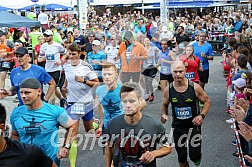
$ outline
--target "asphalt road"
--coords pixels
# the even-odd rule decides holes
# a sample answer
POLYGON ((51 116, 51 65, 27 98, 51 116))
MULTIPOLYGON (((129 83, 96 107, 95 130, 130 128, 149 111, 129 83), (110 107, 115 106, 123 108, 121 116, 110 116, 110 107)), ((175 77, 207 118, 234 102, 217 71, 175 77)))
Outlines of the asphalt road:
MULTIPOLYGON (((209 167, 237 167, 239 164, 238 158, 233 156, 232 153, 237 150, 235 146, 231 145, 231 141, 233 140, 233 132, 229 124, 225 123, 225 120, 229 118, 228 114, 225 113, 226 105, 225 99, 226 95, 225 80, 222 75, 222 68, 220 62, 222 57, 216 57, 215 60, 210 63, 210 80, 206 87, 206 91, 209 96, 211 100, 212 104, 211 108, 208 114, 204 120, 202 128, 203 136, 203 142, 202 151, 203 155, 202 162, 200 166, 209 167)), ((91 142, 87 143, 83 142, 78 149, 78 154, 76 167, 89 167, 104 166, 103 152, 102 148, 98 147, 97 140, 94 146, 94 148, 90 149, 91 142), (85 148, 86 143, 87 147, 85 148)), ((160 110, 159 110, 161 102, 161 91, 155 91, 155 98, 154 102, 148 104, 147 108, 144 110, 145 114, 149 115, 158 120, 160 120, 160 110)), ((157 163, 159 167, 173 167, 178 166, 177 157, 175 149, 171 154, 165 157, 158 159, 157 163)), ((2 103, 6 106, 9 114, 16 105, 17 103, 13 101, 14 97, 8 97, 0 101, 2 103)), ((170 130, 171 118, 171 114, 168 121, 165 125, 168 131, 170 130)), ((64 159, 61 163, 63 167, 67 167, 69 163, 67 159, 64 159)), ((79 131, 80 134, 85 134, 82 124, 79 131)), ((9 81, 7 81, 7 88, 10 86, 9 81)), ((190 162, 191 167, 195 165, 190 162)))

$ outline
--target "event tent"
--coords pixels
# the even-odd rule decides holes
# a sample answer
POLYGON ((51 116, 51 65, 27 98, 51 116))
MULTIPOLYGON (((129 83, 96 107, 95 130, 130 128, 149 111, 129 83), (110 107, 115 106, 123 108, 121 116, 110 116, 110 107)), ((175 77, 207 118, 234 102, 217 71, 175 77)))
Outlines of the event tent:
POLYGON ((41 26, 40 22, 38 21, 33 20, 14 14, 4 11, 0 11, 0 27, 28 27, 41 26))
POLYGON ((40 7, 43 5, 36 4, 35 5, 31 5, 23 7, 18 9, 19 12, 23 12, 30 11, 31 7, 37 8, 35 7, 40 7))
POLYGON ((67 6, 51 3, 53 4, 49 4, 45 5, 45 10, 48 11, 71 11, 74 9, 72 8, 67 6))
POLYGON ((0 11, 12 11, 12 9, 10 8, 5 7, 1 6, 0 7, 0 11))

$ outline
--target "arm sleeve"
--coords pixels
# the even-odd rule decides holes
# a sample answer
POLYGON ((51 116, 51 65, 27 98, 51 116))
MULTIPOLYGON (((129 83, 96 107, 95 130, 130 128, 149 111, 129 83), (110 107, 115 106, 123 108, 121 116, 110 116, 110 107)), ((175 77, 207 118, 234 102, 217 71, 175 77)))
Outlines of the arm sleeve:
POLYGON ((67 126, 69 119, 70 121, 70 116, 68 114, 65 110, 66 109, 60 108, 58 109, 57 118, 59 120, 57 120, 60 124, 61 126, 66 127, 66 124, 67 126))
POLYGON ((25 152, 26 154, 26 158, 25 158, 29 163, 30 161, 31 166, 42 167, 51 167, 53 163, 53 161, 46 155, 45 154, 40 148, 34 145, 28 145, 25 152))

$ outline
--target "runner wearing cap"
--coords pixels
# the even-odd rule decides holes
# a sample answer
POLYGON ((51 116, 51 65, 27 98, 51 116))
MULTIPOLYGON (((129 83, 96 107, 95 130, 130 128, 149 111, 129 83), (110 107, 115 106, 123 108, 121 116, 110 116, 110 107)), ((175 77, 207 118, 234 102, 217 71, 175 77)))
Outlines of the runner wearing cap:
MULTIPOLYGON (((53 42, 53 34, 51 30, 46 30, 44 33, 45 39, 45 43, 41 45, 40 54, 38 60, 38 62, 43 62, 44 60, 46 61, 45 68, 46 72, 48 72, 52 77, 56 83, 57 87, 58 86, 61 72, 62 68, 60 56, 60 54, 64 54, 65 52, 65 50, 63 46, 59 43, 57 43, 53 42)), ((66 101, 61 95, 60 91, 56 88, 55 91, 56 96, 60 99, 60 106, 62 106, 63 107, 66 101)), ((55 95, 53 94, 50 104, 55 104, 55 95)))
POLYGON ((41 149, 36 146, 32 145, 27 145, 14 140, 12 140, 8 138, 9 136, 4 133, 9 133, 9 129, 6 125, 6 111, 5 107, 1 104, 0 105, 0 162, 1 166, 10 166, 8 167, 14 166, 18 166, 35 167, 33 166, 40 167, 55 167, 57 166, 49 157, 45 155, 41 149))
POLYGON ((106 54, 101 50, 101 42, 98 40, 94 40, 92 43, 92 47, 93 51, 88 53, 87 61, 93 66, 93 68, 96 72, 98 76, 99 81, 102 82, 102 74, 101 76, 102 68, 103 64, 107 62, 106 54))
POLYGON ((77 134, 74 134, 74 129, 70 134, 67 139, 65 139, 63 147, 60 149, 58 149, 58 126, 60 125, 66 128, 67 134, 72 127, 75 122, 67 113, 63 108, 43 102, 41 98, 42 89, 41 84, 37 79, 33 78, 27 78, 21 82, 20 87, 20 94, 24 105, 15 108, 11 114, 10 120, 12 127, 12 133, 11 135, 12 139, 17 140, 26 144, 33 144, 41 148, 45 154, 51 158, 59 167, 60 163, 59 159, 67 157, 73 138, 77 134))
POLYGON ((16 53, 17 60, 19 64, 19 67, 15 68, 12 70, 10 75, 11 87, 8 91, 4 89, 1 89, 2 93, 0 93, 1 98, 8 96, 12 96, 16 94, 18 95, 19 105, 23 105, 20 94, 20 84, 24 79, 28 77, 32 77, 38 79, 42 86, 44 84, 49 84, 48 90, 46 96, 42 91, 41 97, 43 100, 48 101, 53 93, 56 85, 54 80, 53 79, 45 70, 45 69, 39 66, 32 64, 29 63, 30 57, 28 53, 28 50, 24 47, 19 47, 21 48, 17 48, 16 53))
POLYGON ((122 83, 128 82, 132 78, 133 81, 135 82, 139 82, 140 75, 141 69, 141 60, 144 60, 148 58, 147 52, 146 51, 143 45, 138 42, 135 42, 131 31, 126 31, 124 35, 124 40, 126 41, 121 43, 119 48, 118 55, 115 59, 116 62, 120 57, 121 59, 122 65, 121 69, 122 79, 122 83))
POLYGON ((8 70, 9 71, 13 68, 14 64, 14 57, 15 47, 14 43, 9 40, 6 39, 6 32, 0 30, 0 89, 3 88, 5 88, 5 81, 8 70))

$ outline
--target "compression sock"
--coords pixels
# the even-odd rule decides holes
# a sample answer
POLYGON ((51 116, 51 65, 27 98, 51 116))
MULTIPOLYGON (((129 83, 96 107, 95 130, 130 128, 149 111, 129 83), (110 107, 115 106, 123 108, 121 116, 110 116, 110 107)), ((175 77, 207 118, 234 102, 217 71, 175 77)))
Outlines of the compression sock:
POLYGON ((74 140, 69 151, 69 155, 70 167, 75 167, 77 155, 77 144, 76 140, 74 140))

